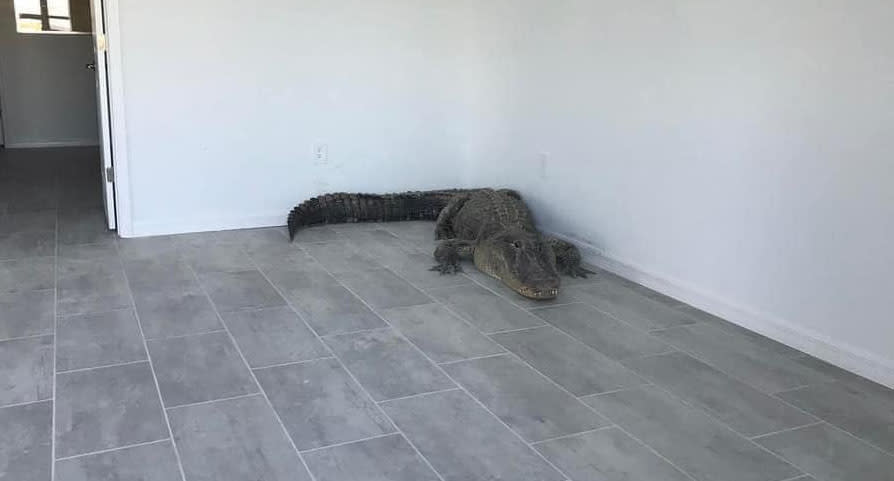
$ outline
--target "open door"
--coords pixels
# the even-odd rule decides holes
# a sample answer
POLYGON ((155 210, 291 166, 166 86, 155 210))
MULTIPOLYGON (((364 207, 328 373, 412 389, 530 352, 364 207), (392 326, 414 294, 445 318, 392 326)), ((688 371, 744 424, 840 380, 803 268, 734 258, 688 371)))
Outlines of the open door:
POLYGON ((113 151, 111 143, 111 121, 108 84, 107 53, 105 17, 103 5, 103 0, 90 0, 93 26, 93 31, 95 62, 86 66, 95 71, 98 109, 100 151, 105 209, 109 229, 117 229, 117 218, 115 196, 115 181, 113 157, 113 151))

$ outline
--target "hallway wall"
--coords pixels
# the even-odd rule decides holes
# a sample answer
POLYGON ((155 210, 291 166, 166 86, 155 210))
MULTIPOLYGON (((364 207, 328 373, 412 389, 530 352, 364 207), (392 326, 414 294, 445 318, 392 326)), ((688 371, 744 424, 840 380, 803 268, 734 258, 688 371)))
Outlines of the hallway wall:
POLYGON ((84 66, 93 61, 92 38, 87 35, 72 35, 18 34, 16 30, 13 0, 0 0, 0 93, 2 99, 5 142, 8 147, 62 146, 73 145, 98 145, 97 111, 94 74, 84 66))

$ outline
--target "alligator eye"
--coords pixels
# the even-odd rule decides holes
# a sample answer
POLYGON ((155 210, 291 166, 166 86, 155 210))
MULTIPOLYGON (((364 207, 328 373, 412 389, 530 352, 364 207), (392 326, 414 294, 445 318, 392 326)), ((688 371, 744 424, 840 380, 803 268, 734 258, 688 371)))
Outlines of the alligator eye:
POLYGON ((522 247, 520 242, 518 241, 516 241, 511 244, 517 249, 520 249, 522 247))

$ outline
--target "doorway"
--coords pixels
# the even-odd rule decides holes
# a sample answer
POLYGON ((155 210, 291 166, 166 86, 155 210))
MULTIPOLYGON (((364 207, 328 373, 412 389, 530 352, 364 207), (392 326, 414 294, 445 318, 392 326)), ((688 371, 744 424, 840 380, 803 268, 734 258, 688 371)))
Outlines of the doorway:
MULTIPOLYGON (((0 102, 2 106, 3 142, 10 152, 22 149, 74 149, 79 152, 95 150, 97 154, 92 167, 101 179, 94 195, 101 196, 107 229, 116 229, 118 224, 115 197, 115 176, 111 142, 111 120, 108 90, 108 64, 105 34, 105 18, 102 0, 0 0, 0 102)), ((58 151, 44 156, 26 155, 15 158, 59 158, 58 151)), ((83 155, 71 155, 82 161, 83 155)))

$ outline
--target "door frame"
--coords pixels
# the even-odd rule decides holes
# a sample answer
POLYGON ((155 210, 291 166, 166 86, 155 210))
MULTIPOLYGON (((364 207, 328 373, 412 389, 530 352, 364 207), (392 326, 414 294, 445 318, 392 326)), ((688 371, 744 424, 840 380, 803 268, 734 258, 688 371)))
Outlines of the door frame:
POLYGON ((119 0, 103 0, 106 31, 107 78, 109 99, 110 139, 111 143, 110 150, 114 161, 114 189, 118 236, 123 237, 133 237, 132 207, 127 144, 123 63, 119 10, 119 0))

